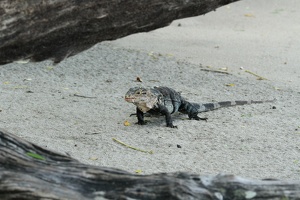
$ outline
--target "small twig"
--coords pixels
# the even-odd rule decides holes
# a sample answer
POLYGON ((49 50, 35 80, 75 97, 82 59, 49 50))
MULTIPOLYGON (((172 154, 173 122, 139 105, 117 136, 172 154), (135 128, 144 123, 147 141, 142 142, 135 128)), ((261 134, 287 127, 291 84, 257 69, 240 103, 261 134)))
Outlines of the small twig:
POLYGON ((258 80, 269 80, 259 75, 248 70, 246 70, 244 71, 257 77, 258 77, 258 80))
POLYGON ((152 150, 148 151, 144 150, 131 146, 124 143, 119 140, 115 139, 117 138, 112 138, 114 141, 128 148, 130 148, 134 150, 139 151, 146 153, 153 154, 153 151, 152 150))
POLYGON ((82 95, 74 94, 73 96, 77 97, 88 98, 98 98, 96 97, 91 97, 82 95))
POLYGON ((218 73, 231 74, 228 72, 219 70, 207 69, 203 69, 205 68, 199 70, 205 71, 218 73))
POLYGON ((93 132, 91 133, 85 133, 85 135, 91 135, 102 134, 98 132, 93 132))

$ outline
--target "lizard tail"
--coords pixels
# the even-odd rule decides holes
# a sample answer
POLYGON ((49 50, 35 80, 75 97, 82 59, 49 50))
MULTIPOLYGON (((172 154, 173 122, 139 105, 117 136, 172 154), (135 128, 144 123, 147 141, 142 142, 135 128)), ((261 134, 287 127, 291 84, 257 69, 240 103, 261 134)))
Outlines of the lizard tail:
POLYGON ((240 105, 244 105, 257 104, 262 103, 273 102, 277 100, 258 101, 254 101, 252 100, 250 101, 224 101, 211 103, 207 103, 201 104, 199 108, 198 107, 198 112, 205 112, 221 108, 226 107, 230 107, 240 105))

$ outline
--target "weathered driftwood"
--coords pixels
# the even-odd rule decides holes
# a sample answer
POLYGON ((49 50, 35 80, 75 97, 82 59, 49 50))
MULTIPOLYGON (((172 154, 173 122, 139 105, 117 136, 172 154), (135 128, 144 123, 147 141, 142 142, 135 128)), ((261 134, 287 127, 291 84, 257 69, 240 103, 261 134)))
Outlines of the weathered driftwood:
POLYGON ((99 42, 106 40, 112 40, 129 35, 134 33, 148 31, 169 25, 173 20, 182 18, 195 16, 207 13, 221 6, 234 2, 239 0, 135 0, 75 0, 71 1, 67 0, 26 0, 22 1, 16 0, 0 0, 0 65, 21 59, 30 59, 33 61, 41 61, 47 59, 51 59, 58 62, 69 56, 74 55, 90 47, 99 42))
POLYGON ((26 199, 30 200, 39 199, 124 199, 180 199, 184 200, 191 199, 213 199, 217 200, 260 199, 274 199, 283 200, 300 199, 300 181, 287 181, 269 180, 257 181, 240 178, 232 175, 203 176, 185 173, 179 173, 144 175, 138 175, 129 173, 121 170, 110 168, 92 166, 83 164, 74 159, 42 148, 5 131, 0 129, 0 200, 13 199, 26 199))

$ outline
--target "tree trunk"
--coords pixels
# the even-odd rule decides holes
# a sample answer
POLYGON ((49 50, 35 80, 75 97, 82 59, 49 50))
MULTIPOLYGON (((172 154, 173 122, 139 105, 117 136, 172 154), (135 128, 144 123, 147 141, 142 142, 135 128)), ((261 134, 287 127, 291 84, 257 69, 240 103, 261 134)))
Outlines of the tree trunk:
POLYGON ((57 63, 67 57, 78 53, 89 48, 99 42, 106 40, 112 40, 126 36, 134 33, 148 31, 169 25, 173 20, 182 18, 195 16, 204 14, 224 5, 234 2, 239 0, 142 0, 84 0, 75 0, 71 1, 67 0, 26 0, 22 1, 16 0, 0 0, 0 64, 9 63, 21 59, 31 59, 31 61, 39 61, 50 59, 57 63))
POLYGON ((269 180, 257 181, 240 178, 232 175, 203 176, 185 173, 179 173, 144 175, 138 175, 129 173, 121 170, 110 168, 92 166, 83 164, 72 158, 49 151, 15 136, 3 130, 0 130, 0 200, 15 199, 26 199, 30 200, 39 199, 78 199, 82 200, 89 199, 144 199, 153 200, 160 199, 164 200, 169 199, 180 199, 185 200, 190 199, 213 200, 270 199, 287 200, 300 199, 300 181, 289 181, 269 180))

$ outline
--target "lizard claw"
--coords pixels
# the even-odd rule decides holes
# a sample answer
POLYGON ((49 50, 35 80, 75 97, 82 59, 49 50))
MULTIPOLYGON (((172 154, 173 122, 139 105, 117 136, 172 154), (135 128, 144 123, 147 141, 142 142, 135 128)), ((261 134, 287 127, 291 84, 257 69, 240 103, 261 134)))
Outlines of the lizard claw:
POLYGON ((167 125, 167 127, 173 128, 177 128, 179 127, 172 125, 174 124, 171 124, 167 125))
POLYGON ((197 116, 195 117, 192 118, 196 120, 200 121, 198 120, 203 120, 207 121, 209 119, 205 117, 206 118, 202 118, 197 116))
POLYGON ((208 118, 204 117, 206 118, 200 118, 198 119, 203 120, 207 122, 208 118))

